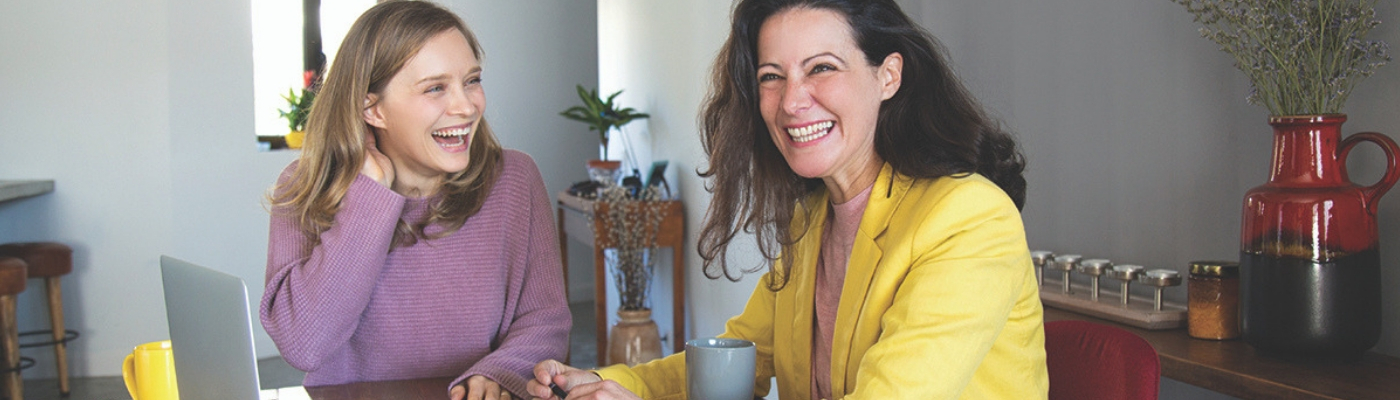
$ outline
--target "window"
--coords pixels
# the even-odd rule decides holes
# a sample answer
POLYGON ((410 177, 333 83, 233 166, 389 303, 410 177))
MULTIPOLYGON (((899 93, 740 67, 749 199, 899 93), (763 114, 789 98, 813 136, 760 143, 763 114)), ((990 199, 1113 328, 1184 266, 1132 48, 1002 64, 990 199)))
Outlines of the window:
POLYGON ((283 136, 289 132, 287 121, 279 116, 278 110, 288 108, 283 96, 291 89, 299 94, 304 84, 304 70, 324 70, 324 65, 333 59, 342 39, 356 18, 374 4, 375 0, 304 0, 299 2, 282 0, 251 0, 254 74, 254 112, 255 132, 260 142, 271 148, 285 147, 283 136), (319 10, 308 19, 303 10, 319 10))

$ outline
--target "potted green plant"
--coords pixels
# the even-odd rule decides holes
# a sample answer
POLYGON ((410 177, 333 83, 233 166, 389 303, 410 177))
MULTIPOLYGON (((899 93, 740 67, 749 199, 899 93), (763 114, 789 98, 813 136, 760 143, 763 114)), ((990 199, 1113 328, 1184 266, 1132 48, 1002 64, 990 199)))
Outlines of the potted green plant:
POLYGON ((306 122, 315 97, 315 91, 312 85, 316 82, 317 76, 313 71, 305 71, 304 76, 304 84, 299 96, 295 89, 289 89, 288 94, 281 96, 288 104, 288 109, 278 109, 280 117, 288 121, 290 132, 284 136, 287 146, 294 149, 302 147, 305 136, 304 131, 306 122))
POLYGON ((301 90, 301 95, 298 95, 294 90, 289 89, 288 93, 281 96, 288 102, 288 109, 278 109, 281 118, 288 120, 289 132, 284 137, 289 148, 300 148, 304 140, 304 133, 305 125, 311 104, 314 100, 314 92, 305 89, 301 90))
POLYGON ((589 161, 588 165, 591 177, 601 183, 610 184, 616 181, 616 172, 622 163, 608 159, 608 147, 610 134, 612 130, 621 128, 634 120, 649 118, 648 114, 639 112, 629 107, 625 108, 615 102, 616 97, 622 93, 621 89, 605 98, 600 97, 597 90, 588 90, 577 84, 576 89, 583 105, 571 107, 560 113, 563 117, 587 124, 590 131, 597 131, 599 136, 601 159, 589 161))
POLYGON ((1355 360, 1377 343, 1380 334, 1381 302, 1376 209, 1382 195, 1400 178, 1396 157, 1400 148, 1386 136, 1373 132, 1359 133, 1343 139, 1339 128, 1347 117, 1340 110, 1357 84, 1390 60, 1386 43, 1365 37, 1378 24, 1373 0, 1303 0, 1281 1, 1221 0, 1171 0, 1184 6, 1202 26, 1200 33, 1229 53, 1254 86, 1248 101, 1268 108, 1274 133, 1273 159, 1268 182, 1245 193, 1240 246, 1241 323, 1243 338, 1262 354, 1280 354, 1295 358, 1355 360), (1389 167, 1383 179, 1363 188, 1347 179, 1346 158, 1352 148, 1362 142, 1373 142, 1385 152, 1389 167))

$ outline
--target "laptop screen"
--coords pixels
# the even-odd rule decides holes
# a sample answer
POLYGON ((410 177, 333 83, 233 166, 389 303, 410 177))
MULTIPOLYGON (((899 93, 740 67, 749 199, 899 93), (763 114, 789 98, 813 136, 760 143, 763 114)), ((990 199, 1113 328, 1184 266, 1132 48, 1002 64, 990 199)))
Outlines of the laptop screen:
POLYGON ((259 398, 259 387, 251 321, 246 288, 242 280, 235 276, 167 256, 161 256, 161 264, 165 301, 180 398, 184 400, 246 400, 259 398))

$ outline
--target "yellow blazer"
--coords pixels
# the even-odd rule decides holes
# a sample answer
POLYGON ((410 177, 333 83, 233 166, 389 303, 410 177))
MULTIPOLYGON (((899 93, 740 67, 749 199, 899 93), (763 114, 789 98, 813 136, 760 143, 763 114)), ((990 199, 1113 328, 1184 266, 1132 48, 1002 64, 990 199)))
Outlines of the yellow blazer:
MULTIPOLYGON (((922 181, 896 174, 885 164, 872 189, 849 260, 834 330, 831 387, 837 399, 1045 399, 1048 393, 1042 310, 1019 210, 1000 188, 979 174, 922 181)), ((721 337, 743 338, 757 343, 756 395, 766 395, 771 377, 776 376, 782 399, 809 399, 814 305, 815 268, 828 201, 824 192, 803 203, 815 221, 785 257, 795 257, 789 284, 774 293, 761 280, 741 314, 729 320, 721 337)), ((629 368, 619 364, 596 371, 604 378, 614 380, 646 399, 685 399, 684 353, 629 368)))

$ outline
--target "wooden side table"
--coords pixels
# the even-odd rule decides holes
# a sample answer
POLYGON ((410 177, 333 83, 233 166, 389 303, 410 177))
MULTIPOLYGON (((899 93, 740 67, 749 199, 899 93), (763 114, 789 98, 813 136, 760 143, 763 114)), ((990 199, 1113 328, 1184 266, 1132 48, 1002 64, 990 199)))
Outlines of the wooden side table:
MULTIPOLYGON (((597 347, 599 362, 603 362, 608 353, 606 267, 604 252, 609 246, 608 237, 602 225, 592 223, 593 213, 606 213, 606 204, 595 210, 595 201, 570 195, 566 191, 557 195, 558 213, 558 229, 566 286, 568 281, 568 269, 567 244, 570 238, 592 247, 594 256, 594 270, 597 347)), ((684 304, 684 242, 685 238, 683 206, 679 200, 666 201, 666 215, 660 225, 657 241, 658 247, 670 247, 673 251, 672 272, 673 296, 673 325, 672 342, 675 352, 683 352, 685 339, 684 304)))

